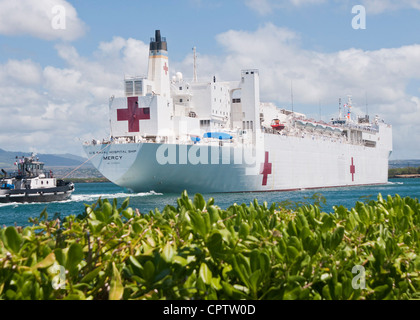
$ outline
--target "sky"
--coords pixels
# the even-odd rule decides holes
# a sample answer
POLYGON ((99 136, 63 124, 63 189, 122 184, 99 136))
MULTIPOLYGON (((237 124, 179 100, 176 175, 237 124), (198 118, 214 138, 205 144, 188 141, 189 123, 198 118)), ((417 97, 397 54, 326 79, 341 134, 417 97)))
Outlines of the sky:
POLYGON ((393 152, 391 159, 420 159, 420 0, 171 0, 116 0, 0 0, 0 148, 9 151, 84 155, 82 145, 84 141, 107 138, 109 134, 108 101, 110 96, 123 95, 123 80, 125 75, 145 75, 147 71, 149 41, 157 28, 167 38, 171 73, 182 72, 185 79, 193 79, 193 46, 197 51, 197 71, 199 79, 238 80, 242 69, 260 69, 261 101, 272 102, 282 108, 292 108, 291 90, 292 86, 294 111, 306 113, 308 117, 327 121, 338 114, 339 99, 345 100, 351 95, 355 114, 378 115, 393 126, 393 152))

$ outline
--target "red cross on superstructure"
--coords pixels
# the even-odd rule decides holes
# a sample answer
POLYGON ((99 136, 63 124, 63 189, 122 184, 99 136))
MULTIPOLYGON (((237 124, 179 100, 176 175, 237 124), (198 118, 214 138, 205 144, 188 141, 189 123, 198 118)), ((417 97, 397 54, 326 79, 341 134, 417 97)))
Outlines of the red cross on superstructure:
POLYGON ((355 168, 353 156, 351 160, 350 172, 352 175, 352 181, 354 181, 354 174, 356 173, 355 168))
POLYGON ((163 68, 164 72, 165 70, 165 75, 167 75, 168 71, 169 70, 167 65, 165 61, 165 64, 163 68))
POLYGON ((138 108, 138 97, 127 97, 127 109, 117 109, 117 121, 128 121, 128 126, 129 132, 139 132, 140 128, 139 121, 142 120, 150 119, 150 108, 138 108))
POLYGON ((263 174, 263 178, 262 183, 263 186, 266 186, 267 184, 268 175, 271 174, 272 174, 272 163, 269 163, 269 152, 265 152, 265 162, 261 164, 260 174, 263 174))

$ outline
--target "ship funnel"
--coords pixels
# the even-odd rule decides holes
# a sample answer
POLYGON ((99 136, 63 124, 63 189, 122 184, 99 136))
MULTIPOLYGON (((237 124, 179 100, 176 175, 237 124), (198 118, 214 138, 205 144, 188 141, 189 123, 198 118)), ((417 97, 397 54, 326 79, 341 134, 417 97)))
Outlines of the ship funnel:
POLYGON ((166 38, 161 36, 160 30, 156 30, 155 33, 155 38, 151 38, 150 45, 150 51, 162 50, 167 51, 167 45, 166 38))
POLYGON ((166 38, 161 36, 160 30, 155 30, 155 38, 151 38, 150 43, 149 61, 148 74, 148 80, 153 81, 153 86, 152 90, 155 94, 160 95, 166 97, 170 97, 169 62, 168 58, 167 45, 166 38))

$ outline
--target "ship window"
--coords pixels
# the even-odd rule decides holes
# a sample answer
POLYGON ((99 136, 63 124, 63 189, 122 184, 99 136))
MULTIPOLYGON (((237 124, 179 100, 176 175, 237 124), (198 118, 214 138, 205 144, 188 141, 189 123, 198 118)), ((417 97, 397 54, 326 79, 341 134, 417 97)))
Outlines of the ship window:
POLYGON ((182 90, 182 87, 179 87, 179 90, 182 90))
POLYGON ((133 94, 134 87, 133 85, 133 81, 126 81, 125 89, 127 97, 128 96, 134 95, 133 94))
POLYGON ((150 108, 143 108, 143 114, 150 114, 150 108))
POLYGON ((142 95, 142 81, 140 80, 138 80, 134 82, 134 85, 135 95, 142 95))
POLYGON ((183 101, 183 99, 180 99, 179 102, 182 103, 183 101))

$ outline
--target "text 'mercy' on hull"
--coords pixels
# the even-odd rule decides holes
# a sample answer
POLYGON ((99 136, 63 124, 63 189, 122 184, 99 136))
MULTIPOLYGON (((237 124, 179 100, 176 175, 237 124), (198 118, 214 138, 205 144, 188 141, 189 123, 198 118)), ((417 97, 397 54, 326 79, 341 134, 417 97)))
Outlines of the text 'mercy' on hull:
POLYGON ((388 160, 392 150, 392 127, 377 117, 370 123, 368 115, 355 119, 351 112, 351 100, 343 106, 339 116, 329 123, 307 119, 304 114, 278 108, 273 103, 260 103, 259 70, 241 70, 238 81, 219 81, 213 76, 207 81, 186 81, 179 72, 170 78, 167 43, 157 30, 155 36, 151 39, 147 77, 125 77, 125 97, 110 97, 110 137, 105 140, 94 140, 84 143, 84 149, 93 164, 103 175, 116 184, 138 192, 180 192, 184 191, 205 193, 224 192, 276 191, 375 184, 385 184, 388 178, 388 160))

